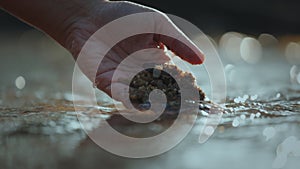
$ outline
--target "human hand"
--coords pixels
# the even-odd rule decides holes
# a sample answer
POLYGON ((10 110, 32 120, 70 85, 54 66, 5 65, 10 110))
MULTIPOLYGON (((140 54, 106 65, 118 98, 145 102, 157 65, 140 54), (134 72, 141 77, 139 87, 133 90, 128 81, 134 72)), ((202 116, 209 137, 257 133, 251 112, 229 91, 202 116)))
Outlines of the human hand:
MULTIPOLYGON (((112 85, 118 91, 115 93, 120 93, 123 88, 123 84, 118 82, 112 81, 112 78, 118 66, 126 57, 132 53, 142 49, 156 48, 165 46, 177 55, 182 59, 192 64, 200 64, 204 61, 204 56, 198 48, 178 29, 166 15, 156 10, 143 6, 129 2, 107 2, 105 1, 96 5, 84 16, 79 16, 77 20, 73 23, 72 28, 66 43, 67 48, 71 51, 74 57, 76 58, 84 44, 92 34, 109 22, 124 16, 137 13, 148 12, 155 12, 159 17, 153 17, 152 21, 147 22, 147 27, 155 29, 162 29, 175 35, 176 39, 167 36, 156 34, 142 34, 131 37, 115 45, 102 61, 103 63, 98 68, 95 81, 94 81, 98 88, 111 96, 112 85)), ((163 49, 161 52, 151 55, 151 60, 156 63, 162 63, 167 62, 170 58, 165 55, 163 49)), ((83 67, 89 67, 96 62, 94 61, 85 61, 83 67)), ((139 65, 139 62, 142 63, 144 58, 136 58, 135 65, 139 65)), ((124 78, 129 73, 122 72, 124 78)), ((118 100, 123 101, 122 98, 115 98, 118 100)), ((157 32, 157 30, 153 30, 153 32, 157 32)), ((95 80, 90 78, 91 81, 95 80)), ((99 39, 101 41, 105 39, 99 39)))

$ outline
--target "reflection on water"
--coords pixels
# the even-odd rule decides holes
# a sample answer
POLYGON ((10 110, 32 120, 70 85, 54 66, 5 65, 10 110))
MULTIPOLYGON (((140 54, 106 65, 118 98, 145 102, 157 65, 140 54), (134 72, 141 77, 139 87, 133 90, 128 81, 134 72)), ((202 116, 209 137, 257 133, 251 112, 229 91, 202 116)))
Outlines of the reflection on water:
MULTIPOLYGON (((258 63, 254 64, 238 61, 234 62, 224 59, 227 82, 228 97, 226 103, 221 105, 225 112, 219 125, 211 138, 203 144, 198 143, 199 134, 205 120, 205 113, 199 114, 197 123, 187 137, 176 147, 170 151, 159 156, 145 159, 129 159, 116 156, 105 151, 92 142, 81 128, 72 104, 71 90, 72 60, 65 56, 56 60, 46 55, 38 61, 30 51, 26 51, 28 58, 24 60, 23 65, 17 65, 20 69, 13 69, 10 73, 6 70, 1 79, 0 116, 0 168, 123 168, 184 168, 188 169, 201 168, 259 168, 263 169, 272 168, 298 168, 300 155, 300 87, 297 81, 299 71, 297 66, 293 66, 284 61, 280 54, 269 56, 262 55, 258 63), (37 65, 45 65, 30 68, 26 66, 36 59, 37 65), (35 74, 34 71, 41 71, 43 74, 35 74), (59 64, 50 64, 55 62, 59 59, 59 64)), ((110 116, 116 112, 108 103, 109 99, 98 92, 100 101, 98 109, 103 112, 102 114, 92 111, 91 107, 83 107, 78 116, 84 117, 88 124, 88 130, 92 131, 100 125, 102 121, 108 119, 124 132, 137 135, 142 135, 146 132, 158 132, 164 130, 168 120, 162 120, 150 124, 145 128, 141 128, 128 124, 119 122, 116 115, 110 116)), ((200 69, 204 76, 197 78, 199 84, 209 94, 209 84, 204 70, 200 69)), ((44 42, 43 49, 54 48, 50 42, 45 43, 45 39, 38 36, 33 36, 44 42)), ((229 34, 226 40, 239 37, 242 42, 245 36, 229 34)), ((14 62, 10 55, 4 55, 4 62, 14 62)), ((247 59, 250 55, 246 42, 244 42, 248 51, 242 59, 247 59)), ((62 49, 57 49, 56 55, 63 53, 62 49)), ((265 35, 259 39, 265 39, 269 37, 265 35)), ((26 37, 22 36, 24 42, 26 37)))

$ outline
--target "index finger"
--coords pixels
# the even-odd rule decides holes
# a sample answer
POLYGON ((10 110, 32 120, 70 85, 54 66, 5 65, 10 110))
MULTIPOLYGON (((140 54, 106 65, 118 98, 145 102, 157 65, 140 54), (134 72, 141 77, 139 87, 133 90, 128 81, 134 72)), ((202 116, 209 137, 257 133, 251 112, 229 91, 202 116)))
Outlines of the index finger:
POLYGON ((202 64, 205 58, 203 52, 185 35, 168 17, 164 15, 162 15, 162 17, 156 20, 156 26, 157 32, 168 32, 169 35, 173 35, 171 36, 173 37, 160 34, 156 34, 154 37, 155 41, 163 43, 165 45, 172 51, 182 59, 192 64, 202 64))

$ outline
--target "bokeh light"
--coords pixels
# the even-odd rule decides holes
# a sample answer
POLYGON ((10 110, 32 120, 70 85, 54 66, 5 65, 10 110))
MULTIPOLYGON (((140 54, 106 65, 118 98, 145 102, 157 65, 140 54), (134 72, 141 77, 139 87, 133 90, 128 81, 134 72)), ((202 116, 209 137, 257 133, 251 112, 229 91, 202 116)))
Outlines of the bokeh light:
POLYGON ((300 45, 299 43, 291 42, 289 43, 288 44, 285 49, 285 55, 288 62, 292 64, 300 64, 300 45))
POLYGON ((300 70, 299 66, 293 65, 290 70, 290 80, 292 84, 300 84, 300 70))
POLYGON ((261 58, 262 52, 262 48, 260 43, 256 39, 249 37, 245 37, 242 41, 240 47, 241 57, 245 62, 250 63, 257 63, 261 58))
POLYGON ((258 40, 262 46, 267 48, 270 47, 276 47, 278 44, 278 40, 273 35, 265 33, 261 34, 260 34, 258 38, 258 40))
POLYGON ((25 78, 22 76, 20 76, 16 78, 15 83, 16 87, 21 90, 22 89, 25 87, 26 83, 25 78))
POLYGON ((225 33, 221 38, 219 43, 221 55, 233 62, 236 63, 241 61, 240 46, 243 39, 244 35, 241 34, 236 32, 227 32, 229 33, 225 33))

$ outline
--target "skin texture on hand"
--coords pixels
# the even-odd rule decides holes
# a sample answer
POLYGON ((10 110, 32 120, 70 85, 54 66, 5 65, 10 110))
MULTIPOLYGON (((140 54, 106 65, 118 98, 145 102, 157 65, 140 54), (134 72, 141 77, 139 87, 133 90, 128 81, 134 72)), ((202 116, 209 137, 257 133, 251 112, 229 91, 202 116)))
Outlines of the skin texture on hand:
MULTIPOLYGON (((88 39, 98 30, 106 24, 119 18, 127 15, 145 12, 154 12, 160 15, 159 19, 154 19, 148 22, 150 28, 157 29, 163 29, 173 33, 178 38, 174 39, 167 36, 156 34, 143 34, 129 38, 117 44, 105 58, 105 62, 99 66, 95 82, 98 88, 111 95, 112 76, 118 65, 130 54, 141 49, 155 48, 165 46, 181 58, 186 61, 192 64, 201 64, 204 59, 202 52, 178 29, 166 15, 154 9, 137 4, 125 1, 114 1, 114 2, 99 0, 45 0, 41 1, 37 0, 2 0, 0 3, 1 7, 19 18, 43 31, 49 35, 64 47, 71 52, 75 59, 76 59, 81 49, 88 39), (182 44, 178 39, 184 40, 182 44)), ((153 60, 164 62, 169 59, 162 54, 161 55, 153 56, 153 60)))

